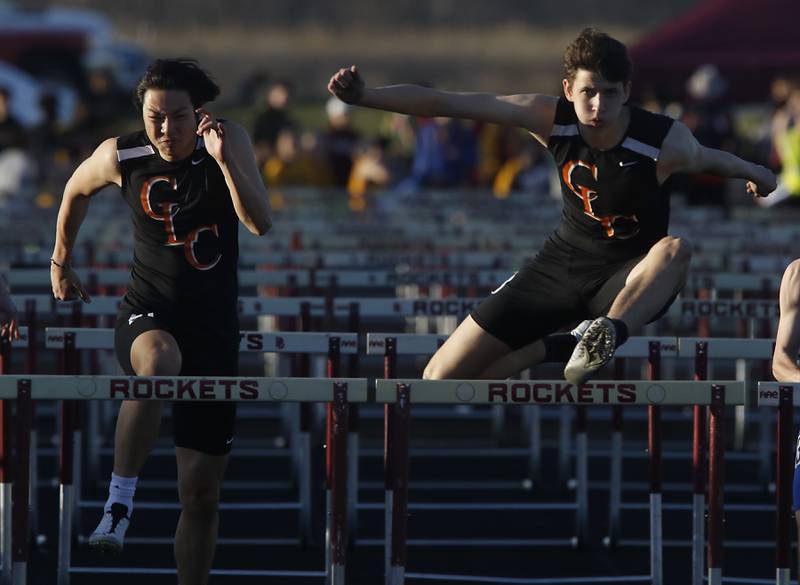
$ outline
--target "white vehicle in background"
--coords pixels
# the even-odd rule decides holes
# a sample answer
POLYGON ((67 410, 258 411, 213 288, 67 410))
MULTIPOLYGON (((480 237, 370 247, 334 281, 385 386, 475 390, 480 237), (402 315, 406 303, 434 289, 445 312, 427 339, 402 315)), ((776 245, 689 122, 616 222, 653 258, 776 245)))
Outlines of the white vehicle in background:
POLYGON ((132 89, 148 62, 145 52, 134 45, 117 43, 114 39, 114 30, 110 20, 100 13, 94 11, 68 8, 23 9, 0 0, 0 60, 23 70, 41 82, 48 82, 57 86, 68 85, 81 95, 87 91, 87 75, 91 69, 103 69, 109 73, 120 90, 127 92, 132 89))

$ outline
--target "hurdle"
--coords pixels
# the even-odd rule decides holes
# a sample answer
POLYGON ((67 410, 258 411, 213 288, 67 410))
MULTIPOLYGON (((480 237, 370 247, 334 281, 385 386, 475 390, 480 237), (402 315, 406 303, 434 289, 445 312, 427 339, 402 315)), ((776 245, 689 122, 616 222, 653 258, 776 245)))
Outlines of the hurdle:
MULTIPOLYGON (((448 380, 443 381, 397 380, 376 381, 376 401, 393 405, 399 411, 386 435, 395 438, 385 445, 393 454, 387 457, 387 473, 391 473, 397 501, 393 507, 391 567, 386 580, 387 585, 401 585, 408 578, 429 576, 406 572, 406 523, 408 472, 408 428, 411 404, 490 404, 517 405, 534 403, 543 405, 578 404, 585 406, 610 405, 633 406, 691 405, 698 404, 711 406, 709 477, 711 495, 709 509, 708 580, 711 585, 721 585, 721 561, 723 478, 721 472, 723 463, 724 405, 744 404, 745 391, 744 382, 607 381, 598 381, 575 387, 560 380, 496 381, 448 380)), ((651 575, 626 578, 659 585, 663 583, 663 547, 658 530, 661 516, 660 498, 651 497, 651 514, 651 575)), ((659 449, 650 449, 651 469, 660 466, 659 449)), ((621 577, 592 577, 581 582, 618 582, 621 577)), ((459 581, 464 577, 459 575, 437 575, 437 580, 459 581)), ((651 429, 650 433, 656 447, 660 442, 660 436, 651 429)), ((549 583, 565 583, 571 580, 554 578, 549 583)))
MULTIPOLYGON (((357 333, 241 331, 239 353, 327 354, 328 378, 339 377, 340 354, 355 355, 358 350, 357 333)), ((47 348, 63 350, 65 368, 62 373, 76 375, 80 373, 77 368, 77 351, 83 349, 114 349, 114 329, 63 328, 47 327, 45 334, 47 348)), ((312 541, 312 497, 310 423, 307 416, 301 416, 300 429, 291 443, 295 470, 298 476, 299 498, 299 523, 301 540, 306 543, 312 541)), ((102 502, 81 502, 80 473, 81 466, 77 463, 71 476, 75 494, 74 502, 76 511, 82 507, 98 507, 102 502)), ((96 441, 89 441, 87 451, 91 468, 99 468, 100 453, 96 441)), ((94 437, 98 431, 96 421, 89 417, 88 435, 94 437)), ((74 413, 65 414, 75 406, 65 401, 62 405, 62 416, 74 417, 74 413)), ((80 449, 74 450, 70 447, 70 453, 74 452, 74 461, 80 458, 80 449)), ((80 435, 76 433, 73 444, 80 445, 80 435)))
MULTIPOLYGON (((15 473, 13 513, 13 585, 22 585, 26 582, 27 560, 27 462, 30 419, 30 404, 35 400, 196 400, 221 401, 314 402, 332 403, 328 437, 328 475, 331 479, 331 491, 327 541, 330 547, 324 572, 260 571, 246 571, 247 575, 295 577, 324 576, 329 585, 343 585, 345 573, 346 525, 346 455, 347 403, 367 401, 367 383, 365 379, 208 377, 188 377, 62 376, 33 375, 29 376, 3 376, 0 380, 0 399, 17 401, 17 457, 15 473)), ((71 503, 74 493, 69 483, 63 483, 60 492, 59 551, 58 558, 58 585, 68 585, 71 573, 103 573, 104 569, 70 566, 71 548, 71 503)), ((62 446, 62 473, 68 477, 72 468, 66 440, 62 446)), ((123 569, 132 573, 146 573, 147 569, 123 569)))

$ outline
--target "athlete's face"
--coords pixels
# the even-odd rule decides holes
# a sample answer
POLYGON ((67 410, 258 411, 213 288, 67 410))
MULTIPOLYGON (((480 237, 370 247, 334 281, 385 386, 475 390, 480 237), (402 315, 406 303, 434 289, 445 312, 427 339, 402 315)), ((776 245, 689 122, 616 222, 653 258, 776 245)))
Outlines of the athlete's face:
POLYGON ((146 91, 143 101, 143 116, 145 129, 149 139, 158 150, 162 158, 169 161, 180 160, 189 156, 194 150, 197 136, 196 131, 197 127, 194 109, 188 92, 181 90, 152 88, 146 91))
POLYGON ((563 79, 563 87, 566 98, 573 103, 579 122, 584 125, 595 128, 602 128, 612 126, 617 120, 630 93, 630 82, 612 82, 605 79, 598 73, 579 68, 572 83, 567 79, 563 79))

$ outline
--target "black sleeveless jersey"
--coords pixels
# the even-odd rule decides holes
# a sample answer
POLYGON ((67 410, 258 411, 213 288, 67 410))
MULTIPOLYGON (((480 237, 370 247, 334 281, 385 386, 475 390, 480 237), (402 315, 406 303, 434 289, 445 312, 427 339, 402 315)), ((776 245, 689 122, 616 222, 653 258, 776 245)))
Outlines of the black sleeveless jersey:
POLYGON ((589 147, 580 136, 578 120, 572 104, 563 97, 558 101, 553 128, 548 145, 559 171, 563 202, 562 221, 554 237, 554 241, 562 240, 591 256, 610 258, 634 257, 645 253, 657 241, 667 235, 670 207, 669 190, 657 182, 656 166, 662 144, 673 122, 668 116, 654 114, 630 105, 630 122, 624 138, 613 148, 603 151, 589 147))
POLYGON ((169 162, 162 159, 143 131, 117 138, 117 155, 122 175, 122 195, 129 205, 134 228, 134 256, 131 280, 124 300, 135 309, 169 311, 173 318, 217 328, 238 327, 237 305, 238 219, 222 172, 217 163, 207 152, 200 137, 192 156, 180 161, 169 162))

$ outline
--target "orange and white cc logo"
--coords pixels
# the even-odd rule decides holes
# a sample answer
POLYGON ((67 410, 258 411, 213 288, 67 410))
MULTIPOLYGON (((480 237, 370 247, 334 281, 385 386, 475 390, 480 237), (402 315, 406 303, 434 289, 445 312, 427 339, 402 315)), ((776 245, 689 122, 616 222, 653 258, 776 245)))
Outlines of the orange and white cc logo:
POLYGON ((578 160, 572 160, 562 166, 562 178, 565 184, 583 201, 584 213, 591 218, 600 223, 609 238, 627 239, 636 235, 639 231, 638 219, 635 214, 631 215, 607 215, 599 216, 595 214, 591 203, 598 198, 598 193, 590 188, 574 182, 572 175, 577 168, 583 167, 589 171, 594 181, 598 181, 598 170, 597 165, 591 164, 578 160))
POLYGON ((154 212, 151 196, 153 187, 162 182, 167 183, 174 192, 177 188, 175 177, 161 176, 153 176, 144 181, 140 193, 140 200, 143 209, 148 216, 155 220, 164 222, 168 238, 164 245, 171 246, 183 245, 185 258, 190 265, 199 270, 208 270, 214 267, 221 258, 221 254, 217 254, 215 258, 209 263, 202 263, 196 258, 195 247, 201 232, 210 231, 214 236, 219 237, 217 224, 200 226, 191 231, 185 239, 178 239, 175 232, 174 219, 180 209, 179 205, 175 202, 168 201, 159 203, 161 214, 154 212))

